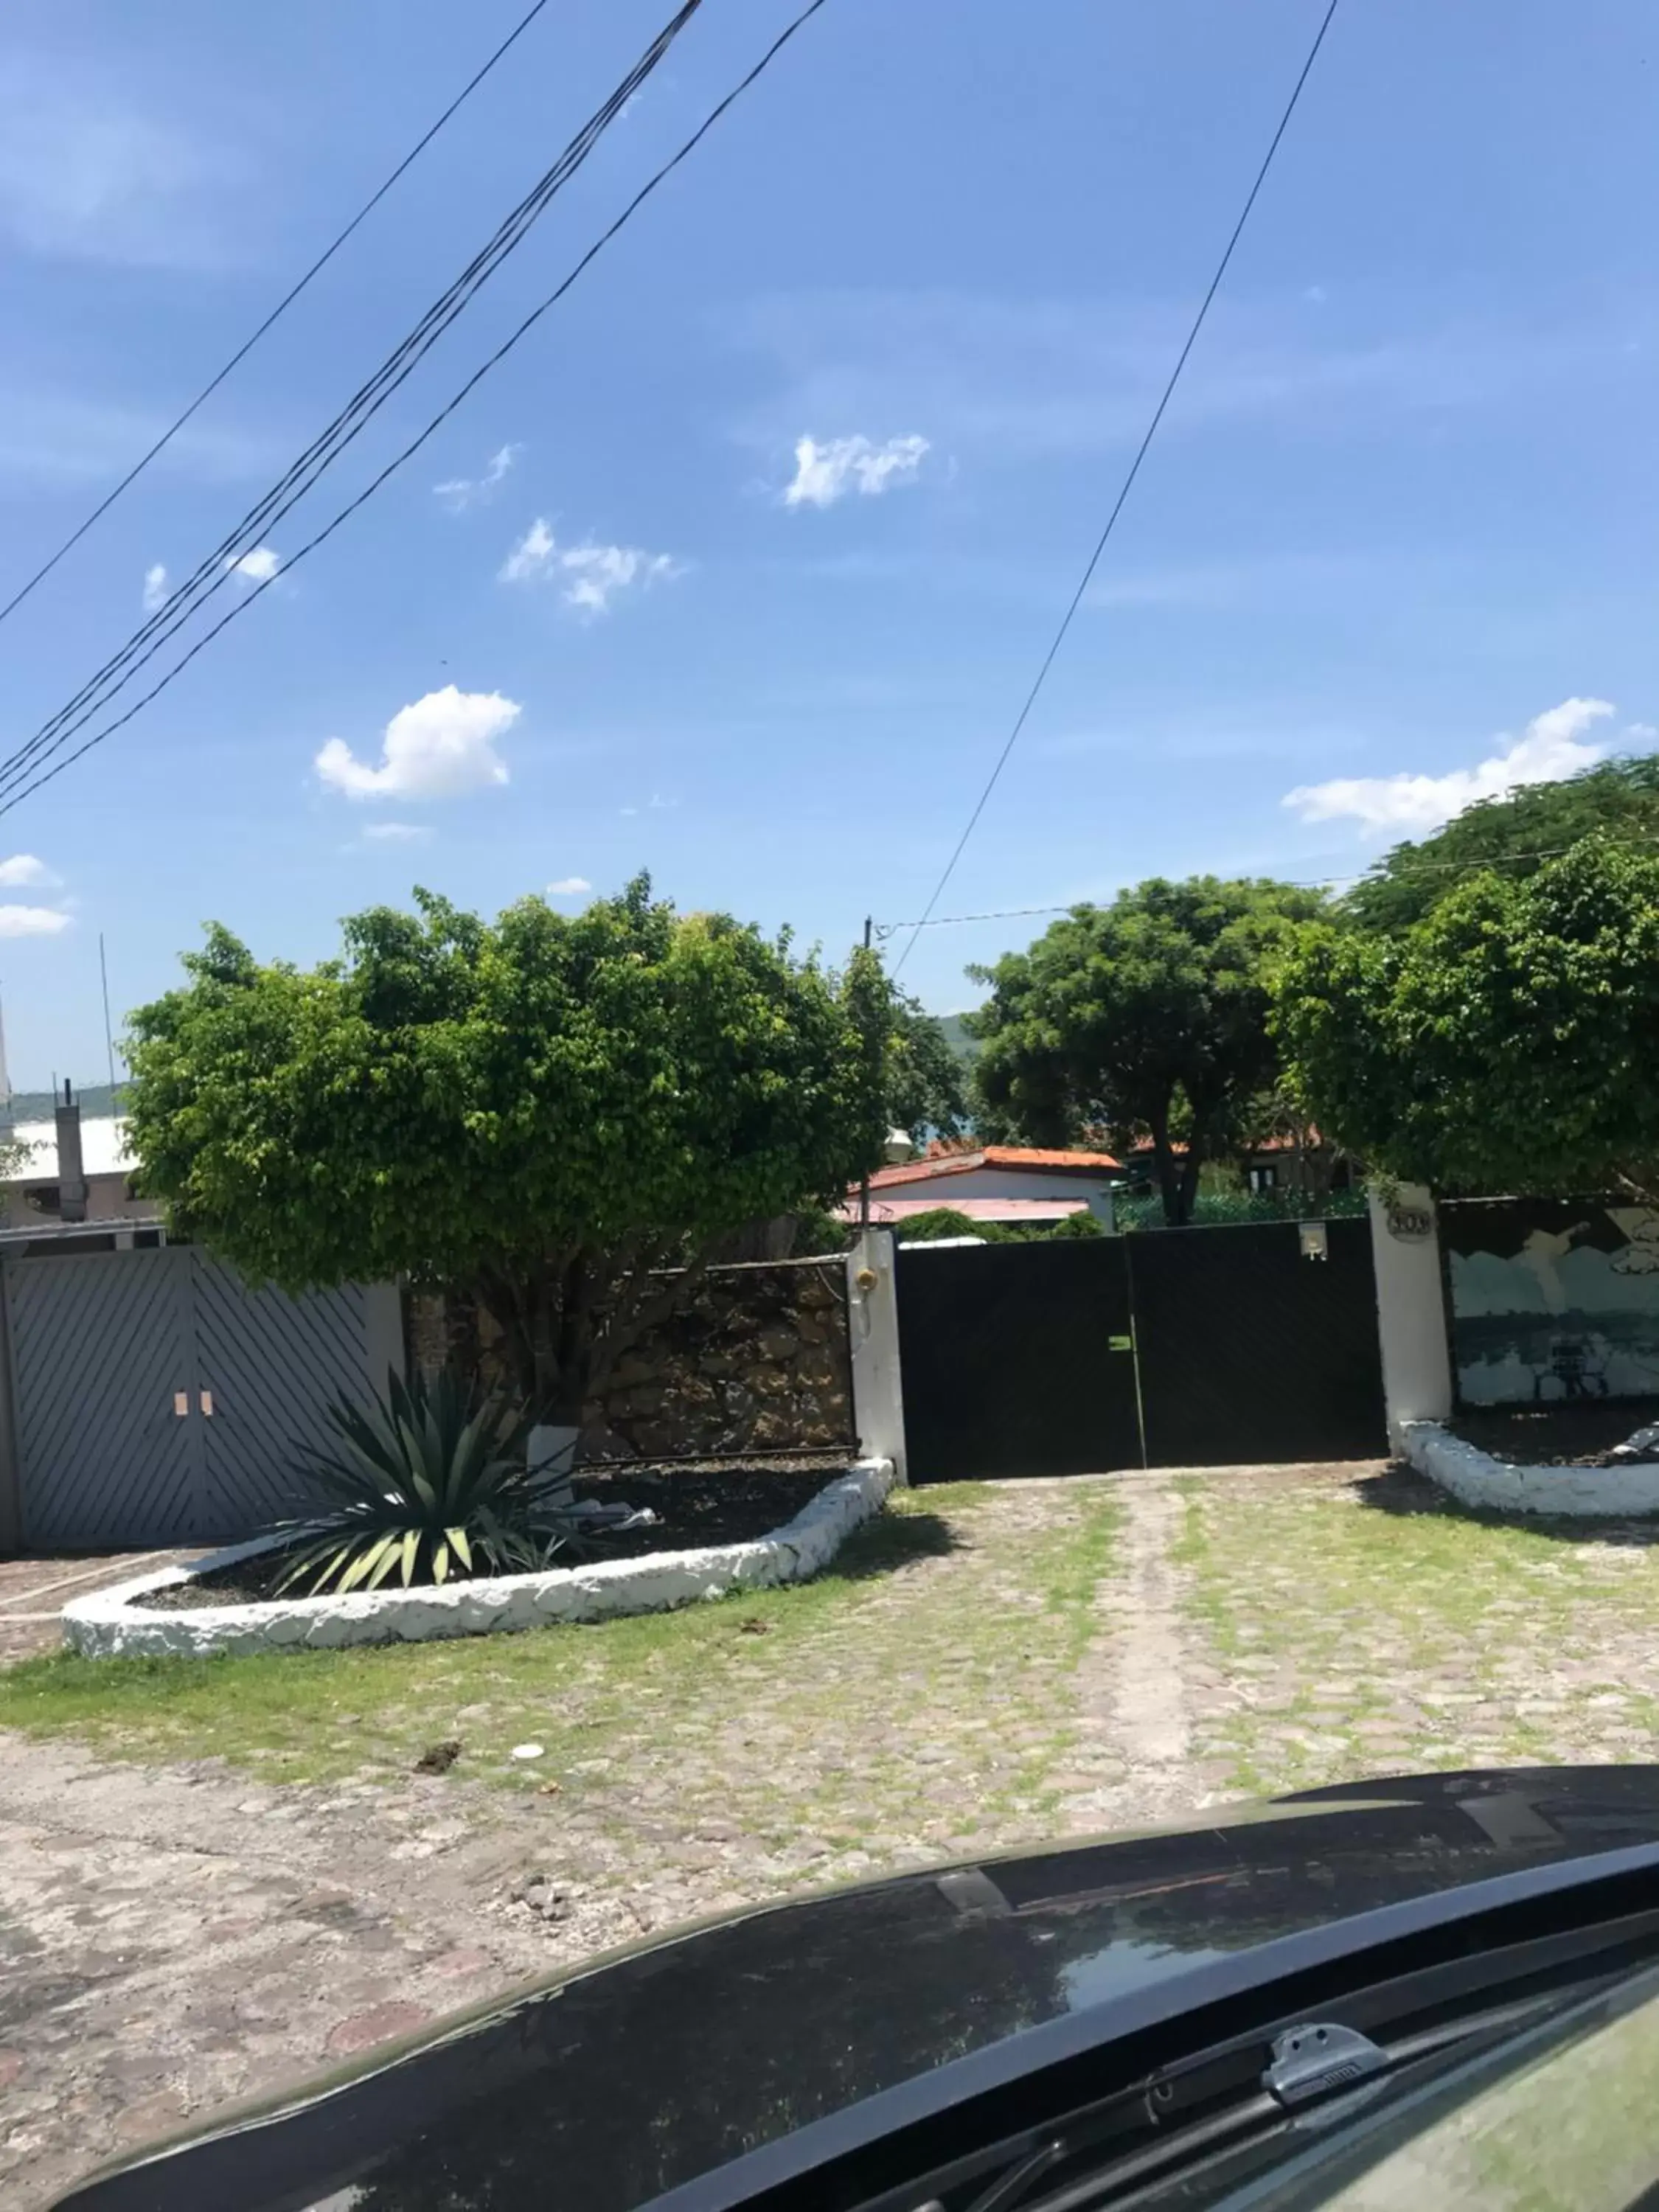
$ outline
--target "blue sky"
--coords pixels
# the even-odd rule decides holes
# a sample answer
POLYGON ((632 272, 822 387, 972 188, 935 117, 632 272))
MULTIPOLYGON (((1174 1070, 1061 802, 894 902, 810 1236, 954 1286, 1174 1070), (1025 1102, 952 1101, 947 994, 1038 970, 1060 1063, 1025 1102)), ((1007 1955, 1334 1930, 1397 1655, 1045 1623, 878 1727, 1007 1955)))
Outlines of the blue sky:
MULTIPOLYGON (((425 884, 486 910, 549 884, 612 889, 642 866, 684 906, 723 906, 842 951, 863 923, 920 913, 1051 636, 1313 33, 1317 0, 830 1, 793 47, 514 356, 362 515, 240 620, 140 719, 0 823, 0 979, 14 1080, 104 1073, 96 938, 105 932, 117 1012, 164 987, 210 916, 270 955, 320 957, 341 915, 425 884)), ((940 909, 953 914, 1098 896, 1152 872, 1338 876, 1483 789, 1655 740, 1655 659, 1659 23, 1637 0, 1346 0, 1227 284, 1054 674, 940 909)), ((520 0, 293 0, 283 9, 33 0, 0 27, 0 590, 3 599, 234 347, 521 13, 520 0)), ((22 742, 142 620, 147 574, 186 574, 380 361, 635 58, 665 0, 561 0, 166 456, 0 630, 6 745, 22 742)), ((277 562, 456 387, 784 23, 788 0, 713 0, 575 184, 269 551, 277 562)), ((941 1011, 971 1002, 962 970, 1033 933, 1018 921, 927 932, 903 976, 941 1011)))

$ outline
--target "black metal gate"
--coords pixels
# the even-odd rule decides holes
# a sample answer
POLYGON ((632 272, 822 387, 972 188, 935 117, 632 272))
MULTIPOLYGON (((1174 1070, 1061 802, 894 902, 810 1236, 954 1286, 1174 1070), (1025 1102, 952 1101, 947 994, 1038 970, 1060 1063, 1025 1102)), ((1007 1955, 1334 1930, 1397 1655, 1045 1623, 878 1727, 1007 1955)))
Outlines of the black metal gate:
POLYGON ((1387 1449, 1370 1221, 1352 1217, 1315 1224, 1277 1223, 1156 1231, 1057 1243, 899 1248, 897 1289, 908 1472, 912 1482, 1110 1471, 1117 1468, 1349 1459, 1379 1455, 1387 1449))
POLYGON ((1123 1238, 1045 1243, 899 1248, 896 1276, 908 1474, 912 1482, 1104 1471, 1142 1463, 1123 1238))
POLYGON ((1324 1255, 1309 1256, 1297 1223, 1269 1223, 1146 1232, 1127 1236, 1148 1466, 1194 1466, 1364 1458, 1387 1451, 1370 1222, 1359 1216, 1308 1225, 1324 1255))

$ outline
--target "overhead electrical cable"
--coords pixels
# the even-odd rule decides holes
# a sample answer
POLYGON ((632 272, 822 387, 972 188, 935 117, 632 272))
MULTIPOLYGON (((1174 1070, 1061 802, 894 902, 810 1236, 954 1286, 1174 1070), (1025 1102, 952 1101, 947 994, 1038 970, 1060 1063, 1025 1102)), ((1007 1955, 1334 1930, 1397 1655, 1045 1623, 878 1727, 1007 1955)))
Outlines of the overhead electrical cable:
POLYGON ((549 3, 549 0, 537 0, 374 191, 213 377, 59 546, 3 605, 0 605, 0 623, 7 619, 167 447, 335 256, 473 94, 549 3))
MULTIPOLYGON (((1480 858, 1458 860, 1425 860, 1378 872, 1370 868, 1316 878, 1287 878, 1255 874, 1237 880, 1260 882, 1291 888, 1322 889, 1377 887, 1412 881, 1438 872, 1462 878, 1510 866, 1562 857, 1577 847, 1566 846, 1495 853, 1480 858)), ((872 921, 872 937, 881 942, 902 931, 962 926, 1008 919, 1056 916, 1101 907, 1103 901, 1081 897, 1068 902, 891 921, 872 921)), ((1621 844, 1659 843, 1659 832, 1614 831, 1614 841, 1621 844)))
MULTIPOLYGON (((94 676, 27 742, 0 764, 0 792, 15 787, 99 713, 236 572, 239 562, 314 484, 392 396, 515 246, 659 64, 702 0, 686 0, 611 94, 398 348, 275 485, 94 676)), ((693 139, 658 175, 572 272, 569 283, 660 179, 689 149, 693 139)), ((429 435, 435 422, 375 482, 376 487, 429 435)), ((238 611, 276 579, 263 579, 234 611, 238 611)), ((783 43, 815 6, 789 27, 778 44, 783 43)), ((451 404, 453 409, 478 380, 476 375, 451 404)), ((502 352, 537 319, 532 315, 502 352)), ((224 617, 207 635, 226 626, 224 617)))
POLYGON ((953 874, 1027 721, 1081 604, 1182 376, 1288 127, 1339 5, 1339 0, 1330 0, 1219 261, 1082 575, 1006 741, 940 877, 893 970, 896 977, 953 874))

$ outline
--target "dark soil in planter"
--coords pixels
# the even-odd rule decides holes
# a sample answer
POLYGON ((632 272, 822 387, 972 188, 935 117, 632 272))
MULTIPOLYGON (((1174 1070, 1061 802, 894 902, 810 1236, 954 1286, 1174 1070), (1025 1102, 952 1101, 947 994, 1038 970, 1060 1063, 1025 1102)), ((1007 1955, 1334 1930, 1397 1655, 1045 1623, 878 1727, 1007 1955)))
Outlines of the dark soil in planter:
MULTIPOLYGON (((576 1473, 575 1496, 651 1509, 659 1516, 657 1525, 595 1539, 592 1554, 560 1553, 550 1563, 554 1569, 755 1540, 785 1524, 845 1468, 845 1459, 830 1459, 817 1467, 697 1466, 694 1468, 620 1467, 576 1473)), ((136 1605, 161 1612, 271 1600, 285 1570, 286 1552, 271 1552, 133 1600, 136 1605)), ((284 1595, 307 1595, 303 1585, 284 1595)), ((381 1588, 402 1587, 395 1578, 381 1588)))
POLYGON ((1501 1460, 1521 1465, 1591 1467, 1621 1464, 1611 1454, 1637 1430, 1659 1421, 1659 1397, 1522 1405, 1467 1409, 1446 1423, 1451 1432, 1501 1460))

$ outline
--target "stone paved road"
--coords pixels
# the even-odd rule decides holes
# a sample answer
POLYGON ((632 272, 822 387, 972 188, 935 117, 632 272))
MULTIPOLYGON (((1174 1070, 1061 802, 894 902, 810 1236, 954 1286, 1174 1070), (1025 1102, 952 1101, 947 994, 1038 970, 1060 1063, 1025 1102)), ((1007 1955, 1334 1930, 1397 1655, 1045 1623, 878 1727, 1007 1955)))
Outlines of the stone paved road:
MULTIPOLYGON (((1042 1482, 957 1494, 925 1520, 944 1530, 890 1571, 852 1583, 796 1636, 733 1637, 691 1677, 635 1686, 634 1710, 616 1711, 599 1683, 567 1692, 579 1724, 592 1703, 591 1752, 553 1797, 408 1771, 308 1786, 276 1787, 214 1761, 156 1765, 101 1761, 69 1741, 0 1738, 0 2203, 23 2212, 104 2155, 173 2129, 187 2114, 272 2089, 527 1977, 685 1919, 790 1890, 1047 1831, 1058 1815, 1047 1775, 1065 1763, 1073 1740, 1079 1660, 1092 1633, 1092 1575, 1067 1577, 1113 1509, 1108 1484, 1042 1482), (554 1878, 551 1918, 514 1896, 538 1872, 554 1878)), ((483 1728, 483 1715, 433 1711, 429 1735, 483 1728)))
POLYGON ((688 1917, 804 1885, 1030 1837, 1165 1818, 1237 1795, 1431 1765, 1659 1757, 1659 1529, 1493 1526, 1454 1516, 1413 1480, 1369 1467, 1182 1473, 940 1493, 951 1543, 859 1584, 789 1645, 787 1669, 760 1662, 782 1639, 733 1638, 744 1653, 599 1729, 580 1790, 544 1799, 450 1778, 362 1776, 325 1785, 272 1787, 224 1764, 112 1764, 64 1740, 0 1740, 0 2202, 27 2212, 94 2159, 235 2097, 272 2089, 519 1979, 688 1917), (514 1894, 537 1871, 564 1892, 546 1918, 514 1894), (1058 1567, 1082 1555, 1104 1560, 1098 1580, 1068 1585, 1058 1567))

